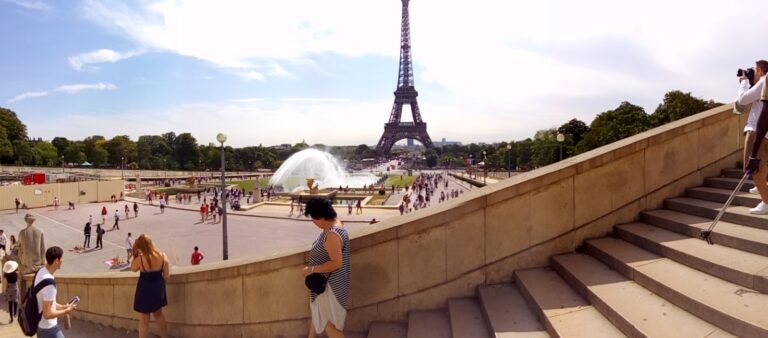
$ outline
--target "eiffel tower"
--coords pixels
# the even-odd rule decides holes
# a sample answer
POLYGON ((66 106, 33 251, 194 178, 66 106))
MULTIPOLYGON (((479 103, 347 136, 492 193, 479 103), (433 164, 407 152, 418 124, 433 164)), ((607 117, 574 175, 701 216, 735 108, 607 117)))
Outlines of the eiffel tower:
POLYGON ((385 125, 384 132, 379 141, 376 149, 378 154, 384 156, 388 154, 395 143, 400 140, 405 139, 415 139, 422 143, 426 148, 432 148, 433 146, 431 139, 427 132, 427 125, 423 121, 418 107, 417 98, 418 94, 414 86, 413 68, 412 63, 410 30, 408 5, 410 0, 402 0, 402 20, 399 70, 397 90, 394 92, 395 98, 389 120, 385 125), (401 122, 401 116, 404 104, 410 105, 413 118, 413 122, 401 122))

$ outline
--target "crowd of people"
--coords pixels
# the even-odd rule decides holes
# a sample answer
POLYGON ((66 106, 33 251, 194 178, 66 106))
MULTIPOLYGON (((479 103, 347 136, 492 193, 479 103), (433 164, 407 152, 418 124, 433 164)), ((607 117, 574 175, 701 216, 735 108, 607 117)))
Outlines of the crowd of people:
MULTIPOLYGON (((415 180, 412 185, 403 188, 403 195, 398 205, 398 209, 401 215, 422 209, 428 207, 433 200, 437 190, 442 185, 443 189, 440 193, 438 203, 441 203, 452 198, 456 198, 463 194, 463 189, 459 188, 449 189, 450 184, 448 179, 439 173, 421 173, 415 180)), ((394 185, 391 190, 396 191, 394 185)))

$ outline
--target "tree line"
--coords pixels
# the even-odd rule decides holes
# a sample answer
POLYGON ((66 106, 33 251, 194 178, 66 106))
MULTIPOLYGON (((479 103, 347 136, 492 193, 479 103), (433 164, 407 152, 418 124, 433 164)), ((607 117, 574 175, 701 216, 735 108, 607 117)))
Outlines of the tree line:
POLYGON ((562 155, 563 159, 597 148, 673 121, 723 105, 712 100, 705 100, 692 96, 690 92, 675 91, 668 92, 652 114, 647 114, 643 108, 625 101, 615 108, 598 114, 590 125, 576 119, 572 119, 558 127, 539 130, 530 138, 518 141, 503 142, 491 144, 472 144, 460 146, 454 145, 428 150, 425 156, 427 165, 431 167, 440 166, 450 166, 457 167, 466 166, 465 161, 471 153, 476 161, 482 160, 484 150, 486 167, 490 170, 527 170, 547 165, 559 161, 562 155), (557 134, 564 134, 563 143, 557 140, 557 134))
MULTIPOLYGON (((704 100, 680 91, 667 92, 663 100, 652 114, 647 114, 642 107, 624 101, 617 108, 600 113, 589 125, 577 119, 572 119, 559 127, 539 130, 533 136, 524 140, 486 144, 451 145, 427 150, 424 155, 427 166, 444 166, 462 167, 470 154, 479 162, 485 153, 486 167, 499 170, 519 168, 525 170, 542 166, 559 161, 560 157, 565 158, 608 144, 644 131, 721 105, 711 100, 704 100), (557 141, 557 134, 564 134, 564 142, 557 141)), ((220 166, 220 146, 213 143, 201 144, 189 133, 168 132, 161 135, 142 135, 135 142, 126 135, 119 135, 108 139, 100 135, 89 136, 82 140, 70 140, 64 137, 56 137, 49 141, 28 138, 26 127, 12 110, 0 107, 0 164, 49 166, 78 165, 88 161, 93 167, 129 168, 134 169, 201 170, 218 170, 220 166)), ((236 148, 229 146, 224 147, 227 170, 277 169, 290 155, 311 146, 303 142, 267 147, 261 145, 236 148)), ((322 144, 316 144, 311 147, 327 150, 338 157, 354 162, 366 158, 376 158, 375 150, 365 144, 354 146, 326 146, 322 144)))

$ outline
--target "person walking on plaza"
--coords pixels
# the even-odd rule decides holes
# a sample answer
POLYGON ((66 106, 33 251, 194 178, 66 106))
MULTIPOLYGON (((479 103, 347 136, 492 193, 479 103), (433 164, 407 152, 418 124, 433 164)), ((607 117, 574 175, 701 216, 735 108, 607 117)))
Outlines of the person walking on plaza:
POLYGON ((7 248, 6 247, 8 240, 7 236, 5 235, 4 230, 0 229, 0 250, 1 248, 4 252, 8 252, 7 248))
POLYGON ((57 293, 54 275, 61 268, 63 261, 63 250, 57 246, 53 246, 45 252, 46 265, 37 272, 34 279, 33 287, 48 279, 54 280, 52 284, 43 287, 37 294, 37 299, 38 309, 43 313, 38 324, 37 337, 42 338, 64 338, 64 334, 58 324, 57 318, 66 316, 66 321, 69 322, 69 313, 76 309, 78 303, 70 304, 61 304, 57 302, 57 293))
POLYGON ((149 329, 150 315, 154 315, 161 337, 167 337, 167 331, 165 318, 161 309, 168 304, 165 284, 169 277, 169 263, 166 254, 156 249, 150 237, 146 234, 142 234, 137 238, 133 248, 133 260, 131 264, 131 271, 135 272, 139 270, 140 274, 136 287, 134 299, 134 311, 140 313, 139 325, 138 329, 140 338, 147 338, 149 334, 149 329))
POLYGON ((106 224, 106 218, 108 214, 106 207, 104 206, 101 211, 102 219, 101 225, 102 224, 106 224))
POLYGON ((12 323, 14 318, 17 314, 19 294, 17 282, 18 280, 18 271, 17 273, 18 264, 16 261, 10 260, 5 263, 3 267, 3 277, 6 282, 6 289, 4 294, 8 304, 8 310, 10 317, 10 323, 12 323))
POLYGON ((303 268, 305 283, 309 284, 318 278, 306 277, 315 274, 319 274, 320 279, 327 279, 324 291, 310 292, 310 305, 311 317, 309 333, 309 337, 313 338, 325 331, 330 338, 343 337, 343 330, 347 311, 350 280, 350 258, 351 250, 349 237, 347 231, 339 220, 330 200, 321 198, 313 198, 307 202, 305 216, 310 216, 314 224, 323 231, 315 241, 309 254, 308 265, 303 268))
POLYGON ((134 242, 132 238, 132 234, 129 232, 127 235, 125 242, 126 245, 127 257, 126 261, 130 264, 132 256, 133 246, 134 242))
POLYGON ((130 209, 128 205, 129 204, 125 204, 124 211, 126 218, 127 221, 129 219, 129 215, 130 209))
POLYGON ((205 222, 206 215, 207 209, 206 211, 207 205, 207 204, 203 203, 205 204, 201 204, 199 211, 200 211, 201 218, 201 222, 205 222))
POLYGON ((363 210, 361 204, 361 200, 357 200, 356 205, 356 214, 362 214, 363 212, 363 210))
POLYGON ((137 202, 134 202, 133 205, 133 209, 135 217, 136 219, 138 216, 139 207, 137 203, 137 202))
POLYGON ((119 212, 116 208, 114 216, 115 223, 113 225, 113 230, 115 229, 119 230, 119 223, 120 215, 119 217, 119 212))
POLYGON ((90 247, 91 227, 91 223, 90 221, 86 223, 84 229, 84 243, 83 248, 88 248, 90 247))
POLYGON ((159 202, 159 207, 162 215, 163 212, 164 214, 165 204, 167 203, 164 199, 160 199, 159 202))
POLYGON ((53 202, 55 210, 58 210, 59 204, 59 200, 58 196, 56 197, 54 197, 54 201, 53 202))
POLYGON ((194 252, 192 253, 191 260, 191 264, 194 265, 199 265, 200 263, 204 258, 203 254, 200 252, 198 247, 196 245, 194 248, 194 252))
POLYGON ((15 198, 15 212, 18 213, 18 210, 20 206, 21 202, 19 198, 15 198))
POLYGON ((104 249, 103 248, 103 236, 105 232, 106 231, 102 228, 101 224, 97 224, 96 227, 96 237, 97 235, 96 242, 96 248, 104 249))

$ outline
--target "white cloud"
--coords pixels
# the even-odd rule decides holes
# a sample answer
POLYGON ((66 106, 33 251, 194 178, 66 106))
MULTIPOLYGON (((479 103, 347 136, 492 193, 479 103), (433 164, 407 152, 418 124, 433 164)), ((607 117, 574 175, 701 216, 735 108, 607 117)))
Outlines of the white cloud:
MULTIPOLYGON (((433 138, 465 137, 493 142, 492 135, 520 138, 531 136, 534 130, 559 125, 574 117, 590 122, 597 113, 614 108, 625 99, 652 111, 667 91, 679 89, 704 98, 728 102, 735 93, 733 69, 751 65, 754 60, 768 58, 754 37, 744 32, 768 31, 768 25, 759 12, 744 9, 765 7, 761 0, 722 1, 710 0, 649 1, 635 2, 599 0, 522 2, 491 0, 477 0, 470 5, 456 1, 420 0, 410 2, 412 42, 419 102, 433 138), (471 115, 473 131, 467 131, 466 117, 471 115)), ((271 77, 298 76, 291 66, 317 65, 319 72, 328 56, 399 58, 400 1, 310 0, 282 1, 228 1, 225 6, 215 2, 178 0, 146 1, 136 5, 115 0, 99 1, 86 1, 83 8, 87 18, 134 41, 140 48, 164 51, 204 60, 248 80, 265 81, 271 77)), ((372 122, 384 123, 392 100, 377 106, 359 101, 335 103, 370 108, 372 122)), ((328 102, 313 100, 303 109, 286 108, 283 112, 325 111, 328 102)))
POLYGON ((265 100, 265 98, 242 98, 240 99, 235 99, 229 100, 230 102, 237 103, 249 103, 260 102, 265 100))
POLYGON ((76 94, 82 91, 87 90, 96 90, 100 91, 107 90, 113 90, 119 88, 113 84, 107 83, 103 83, 99 83, 91 84, 81 84, 63 85, 56 88, 55 91, 64 92, 70 94, 76 94))
POLYGON ((287 102, 348 102, 352 100, 345 98, 326 98, 316 97, 318 98, 312 97, 290 97, 286 98, 281 98, 280 101, 287 102))
POLYGON ((124 53, 117 52, 109 49, 101 49, 90 52, 76 55, 68 58, 69 63, 72 68, 78 71, 98 68, 95 66, 87 67, 91 64, 106 63, 114 63, 118 61, 142 54, 142 51, 131 51, 124 53))
POLYGON ((19 95, 7 101, 8 103, 12 103, 17 102, 30 98, 40 97, 48 95, 48 91, 42 91, 40 92, 26 92, 19 95))
POLYGON ((241 74, 245 79, 249 80, 264 81, 264 76, 262 73, 255 71, 248 71, 241 74))
POLYGON ((27 9, 42 11, 50 10, 51 8, 49 5, 42 1, 32 0, 2 0, 8 2, 27 9))

